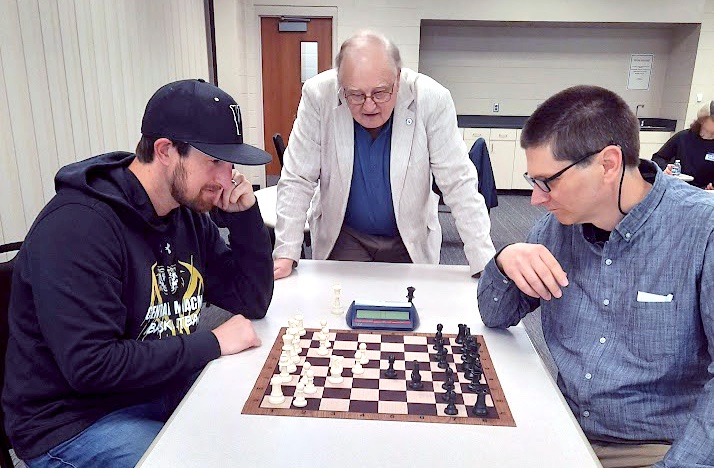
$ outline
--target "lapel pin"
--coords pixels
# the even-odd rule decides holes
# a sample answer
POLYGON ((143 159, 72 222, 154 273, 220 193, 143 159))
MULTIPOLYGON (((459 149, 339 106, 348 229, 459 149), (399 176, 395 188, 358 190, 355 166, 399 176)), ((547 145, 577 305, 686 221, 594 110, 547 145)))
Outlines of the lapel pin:
POLYGON ((413 123, 413 119, 411 118, 407 118, 406 120, 406 124, 409 125, 411 125, 413 123))

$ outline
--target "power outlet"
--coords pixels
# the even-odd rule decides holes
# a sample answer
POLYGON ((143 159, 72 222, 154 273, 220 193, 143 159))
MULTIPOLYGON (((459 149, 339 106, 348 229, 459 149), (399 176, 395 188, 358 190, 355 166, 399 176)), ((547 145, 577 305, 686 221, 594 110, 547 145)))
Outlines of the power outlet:
POLYGON ((500 107, 499 103, 494 103, 493 107, 493 111, 494 113, 498 113, 500 111, 500 107))

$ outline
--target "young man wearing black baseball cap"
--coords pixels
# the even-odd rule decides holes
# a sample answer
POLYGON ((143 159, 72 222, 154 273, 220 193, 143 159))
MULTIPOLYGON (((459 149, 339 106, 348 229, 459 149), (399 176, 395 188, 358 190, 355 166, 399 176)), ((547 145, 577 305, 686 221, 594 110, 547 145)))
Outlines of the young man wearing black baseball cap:
POLYGON ((195 374, 213 359, 261 344, 249 320, 264 317, 273 293, 271 245, 250 183, 231 166, 237 164, 266 164, 271 156, 244 143, 240 108, 229 94, 202 80, 183 80, 160 87, 147 104, 136 154, 115 151, 61 168, 55 179, 57 193, 35 220, 19 253, 9 309, 10 333, 3 400, 6 428, 16 453, 31 467, 54 466, 59 460, 72 466, 134 466, 163 425, 195 374), (204 300, 238 314, 212 331, 196 331, 204 300), (208 211, 230 230, 229 246, 223 241, 208 211))

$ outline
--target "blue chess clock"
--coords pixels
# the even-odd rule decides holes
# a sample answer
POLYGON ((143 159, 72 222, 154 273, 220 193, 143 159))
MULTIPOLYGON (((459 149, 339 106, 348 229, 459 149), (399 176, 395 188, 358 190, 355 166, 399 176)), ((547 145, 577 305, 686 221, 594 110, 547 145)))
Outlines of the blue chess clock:
POLYGON ((381 330, 412 331, 418 326, 419 318, 415 306, 410 302, 384 302, 362 301, 353 301, 348 309, 346 316, 347 325, 351 328, 356 329, 381 330))

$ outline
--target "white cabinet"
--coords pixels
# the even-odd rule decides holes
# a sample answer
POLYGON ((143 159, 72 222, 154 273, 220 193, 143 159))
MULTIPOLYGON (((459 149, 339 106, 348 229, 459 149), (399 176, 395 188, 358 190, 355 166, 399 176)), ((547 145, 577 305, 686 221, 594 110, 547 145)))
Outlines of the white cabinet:
MULTIPOLYGON (((532 190, 530 184, 522 177, 527 170, 525 151, 520 146, 521 129, 479 128, 462 128, 461 130, 468 151, 478 138, 483 138, 488 148, 497 189, 502 190, 516 189, 521 190, 532 190)), ((640 132, 640 157, 644 159, 650 159, 673 134, 669 132, 640 132)))
POLYGON ((657 152, 663 145, 671 137, 672 133, 668 132, 653 132, 649 131, 647 132, 640 132, 640 158, 650 160, 653 154, 657 152))
POLYGON ((515 189, 532 190, 532 186, 524 179, 523 174, 527 172, 527 164, 525 150, 520 145, 520 138, 521 130, 519 129, 516 134, 516 146, 514 154, 513 173, 513 178, 511 188, 515 189))

